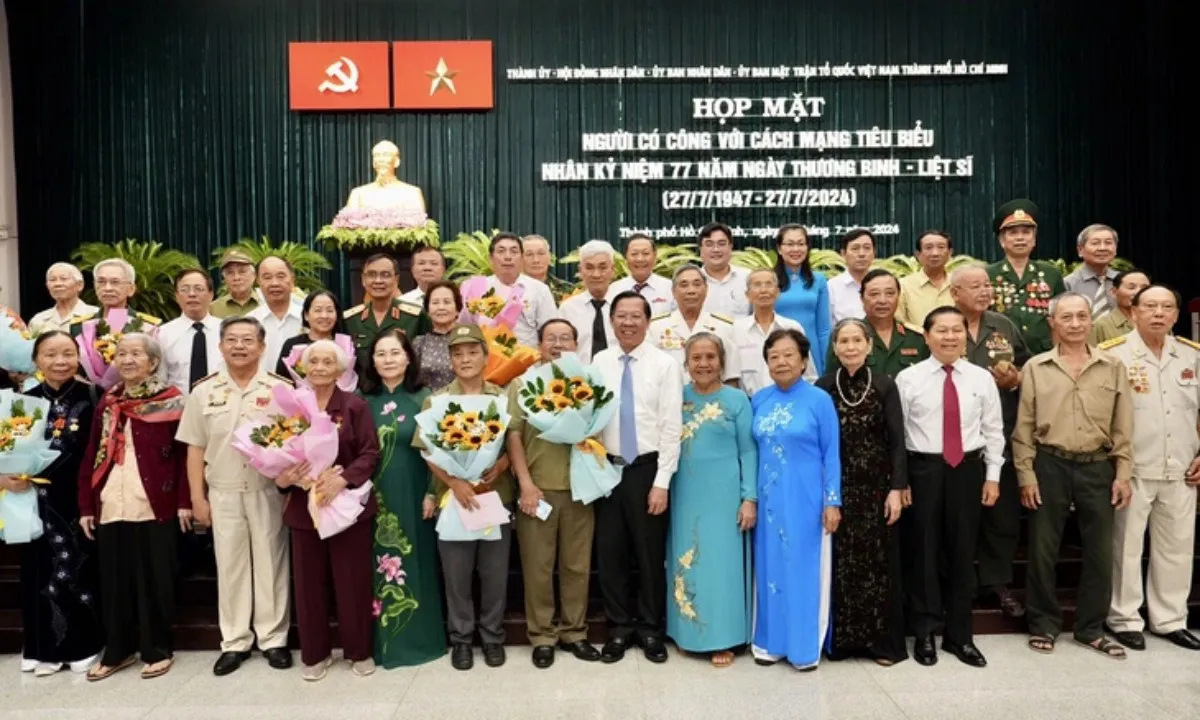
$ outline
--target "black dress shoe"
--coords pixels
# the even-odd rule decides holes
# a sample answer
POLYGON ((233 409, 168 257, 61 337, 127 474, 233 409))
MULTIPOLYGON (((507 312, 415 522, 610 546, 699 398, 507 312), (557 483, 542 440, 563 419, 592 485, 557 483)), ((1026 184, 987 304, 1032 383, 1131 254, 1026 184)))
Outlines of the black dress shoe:
POLYGON ((954 655, 962 662, 970 666, 979 668, 986 667, 987 663, 986 659, 973 643, 967 643, 960 646, 943 641, 942 649, 954 655))
POLYGON ((281 647, 279 648, 274 648, 263 651, 263 654, 271 668, 281 670, 288 669, 293 666, 293 658, 291 653, 287 648, 281 647))
POLYGON ((1185 629, 1181 629, 1173 632, 1164 634, 1154 633, 1155 635, 1171 642, 1176 645, 1185 649, 1196 651, 1200 651, 1200 639, 1185 629))
POLYGON ((239 652, 222 652, 213 667, 213 673, 217 676, 224 676, 232 673, 239 669, 242 663, 251 658, 251 652, 247 651, 239 652))
POLYGON ((452 667, 457 670, 470 670, 473 666, 474 662, 473 657, 473 650, 471 644, 461 643, 453 645, 451 656, 452 667))
POLYGON ((1023 605, 1015 598, 1007 587, 1000 586, 994 589, 994 596, 1001 610, 1005 616, 1015 619, 1019 619, 1025 616, 1026 611, 1023 605))
POLYGON ((628 647, 628 641, 623 638, 610 638, 603 647, 600 658, 603 663, 609 664, 618 662, 622 660, 628 647))
POLYGON ((553 664, 555 657, 555 650, 553 646, 543 645, 534 648, 532 654, 532 661, 534 666, 540 669, 548 668, 553 664))
POLYGON ((576 642, 558 642, 558 648, 571 653, 579 660, 589 662, 594 662, 601 659, 601 653, 591 643, 584 641, 576 642))
POLYGON ((1140 651, 1145 651, 1145 639, 1143 633, 1136 631, 1126 631, 1118 632, 1106 626, 1106 630, 1111 634, 1118 643, 1131 650, 1140 651))
POLYGON ((933 635, 917 637, 914 644, 913 655, 918 664, 925 666, 931 666, 936 664, 938 660, 936 651, 936 647, 933 635))
POLYGON ((486 665, 490 667, 499 667, 504 665, 506 660, 506 653, 502 644, 498 643, 484 643, 483 648, 483 653, 486 665))
POLYGON ((644 650, 644 654, 647 660, 656 663, 665 663, 669 657, 667 649, 662 639, 652 636, 642 638, 640 644, 644 650))

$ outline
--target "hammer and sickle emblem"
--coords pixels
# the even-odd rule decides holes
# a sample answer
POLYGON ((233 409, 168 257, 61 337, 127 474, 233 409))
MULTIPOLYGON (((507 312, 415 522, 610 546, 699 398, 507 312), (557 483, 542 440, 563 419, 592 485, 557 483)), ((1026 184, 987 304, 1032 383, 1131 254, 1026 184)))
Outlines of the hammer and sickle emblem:
POLYGON ((339 81, 335 83, 330 80, 323 81, 318 87, 319 92, 345 93, 358 91, 359 70, 354 62, 345 56, 342 56, 325 70, 325 74, 330 78, 339 81))

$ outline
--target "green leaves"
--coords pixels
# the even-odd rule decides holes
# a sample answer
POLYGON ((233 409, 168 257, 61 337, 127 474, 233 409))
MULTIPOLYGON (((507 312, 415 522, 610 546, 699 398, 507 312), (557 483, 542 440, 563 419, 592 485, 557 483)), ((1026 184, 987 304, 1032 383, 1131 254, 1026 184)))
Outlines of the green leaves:
POLYGON ((332 265, 324 255, 304 244, 287 241, 275 244, 265 235, 258 241, 248 237, 244 238, 234 245, 216 248, 213 252, 213 269, 218 268, 221 257, 230 250, 237 250, 249 256, 256 266, 266 256, 276 256, 287 260, 296 272, 296 286, 308 294, 323 288, 321 273, 332 269, 332 265))
POLYGON ((421 244, 436 247, 440 246, 440 228, 434 220, 428 220, 424 226, 412 228, 350 229, 326 225, 317 233, 316 240, 322 242, 328 247, 344 251, 359 249, 382 249, 402 247, 411 248, 421 244))
MULTIPOLYGON (((148 314, 164 320, 176 317, 180 311, 175 299, 174 278, 184 269, 202 267, 197 257, 176 250, 167 248, 158 242, 127 239, 117 243, 90 243, 79 246, 72 254, 72 258, 82 271, 89 272, 101 261, 112 258, 121 258, 133 265, 136 275, 136 292, 129 302, 131 310, 148 314)), ((93 286, 85 291, 84 297, 89 303, 98 304, 93 286)))
POLYGON ((461 233, 452 241, 443 246, 442 250, 447 262, 446 279, 457 281, 476 275, 486 276, 492 274, 492 267, 490 259, 490 248, 491 238, 500 231, 493 229, 490 235, 478 230, 473 233, 461 233))
POLYGON ((412 545, 400 527, 398 518, 395 514, 388 512, 380 512, 377 516, 376 522, 375 541, 377 545, 397 551, 401 555, 409 555, 412 551, 412 545))

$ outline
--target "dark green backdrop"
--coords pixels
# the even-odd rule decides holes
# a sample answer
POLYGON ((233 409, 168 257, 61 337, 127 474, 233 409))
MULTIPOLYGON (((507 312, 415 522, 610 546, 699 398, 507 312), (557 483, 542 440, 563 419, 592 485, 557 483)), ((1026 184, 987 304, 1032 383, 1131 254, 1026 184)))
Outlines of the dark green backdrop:
MULTIPOLYGON (((1194 295, 1197 260, 1188 235, 1190 195, 1181 186, 1183 88, 1191 82, 1181 3, 1104 0, 1069 2, 982 0, 661 1, 443 0, 8 0, 17 150, 23 305, 31 310, 44 305, 43 269, 81 242, 135 237, 158 240, 206 258, 210 249, 248 235, 305 241, 333 216, 351 187, 370 180, 368 150, 375 140, 391 137, 406 151, 402 177, 423 187, 446 238, 462 230, 502 228, 548 235, 561 253, 592 237, 614 238, 618 225, 701 224, 714 213, 661 211, 657 186, 566 187, 540 183, 540 163, 580 156, 579 135, 586 131, 698 128, 708 125, 688 118, 688 98, 697 95, 784 95, 797 83, 521 84, 502 79, 506 66, 669 65, 944 62, 949 59, 1009 63, 1010 75, 983 80, 810 81, 804 91, 830 99, 826 119, 805 129, 907 128, 918 118, 938 133, 934 153, 976 156, 976 176, 968 181, 855 181, 862 191, 858 209, 837 214, 772 211, 723 212, 720 217, 745 226, 800 222, 896 221, 905 231, 881 250, 910 253, 914 230, 932 225, 950 230, 962 251, 991 259, 997 252, 988 225, 995 205, 1016 196, 1032 196, 1043 208, 1040 255, 1074 255, 1074 234, 1088 222, 1105 221, 1121 230, 1121 253, 1194 295), (474 38, 495 41, 496 109, 486 113, 293 114, 287 107, 287 41, 474 38)), ((345 268, 337 258, 336 287, 345 283, 345 268)))

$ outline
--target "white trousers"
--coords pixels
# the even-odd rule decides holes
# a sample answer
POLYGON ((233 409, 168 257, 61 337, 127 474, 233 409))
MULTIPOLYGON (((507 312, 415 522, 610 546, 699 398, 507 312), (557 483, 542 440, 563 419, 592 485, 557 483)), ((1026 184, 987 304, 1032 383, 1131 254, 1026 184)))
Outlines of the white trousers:
POLYGON ((1143 602, 1142 559, 1145 532, 1148 524, 1151 544, 1145 596, 1151 631, 1163 634, 1186 628, 1188 596, 1191 588, 1197 506, 1196 489, 1180 481, 1159 481, 1134 478, 1132 482, 1131 506, 1115 514, 1113 560, 1114 564, 1112 601, 1107 620, 1110 627, 1117 632, 1142 631, 1145 624, 1138 611, 1143 602))
POLYGON ((273 487, 258 491, 236 492, 209 489, 217 572, 219 623, 222 636, 222 652, 242 652, 251 650, 256 636, 260 650, 286 647, 290 616, 290 588, 288 536, 282 521, 284 496, 273 487))

